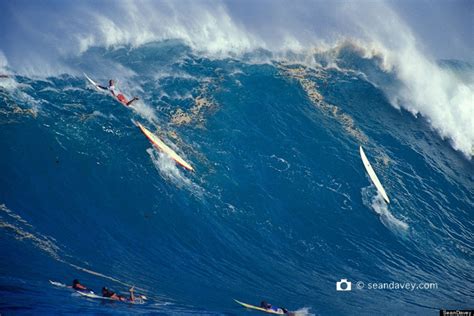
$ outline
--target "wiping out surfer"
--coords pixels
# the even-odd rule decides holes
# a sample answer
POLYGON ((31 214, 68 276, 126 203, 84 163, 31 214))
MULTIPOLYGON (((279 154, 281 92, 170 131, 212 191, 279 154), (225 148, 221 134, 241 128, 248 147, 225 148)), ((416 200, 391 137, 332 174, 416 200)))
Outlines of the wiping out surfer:
POLYGON ((134 289, 134 285, 133 287, 129 289, 130 294, 129 298, 119 295, 109 289, 105 287, 102 288, 102 296, 105 297, 115 300, 120 301, 122 301, 127 302, 125 301, 134 302, 135 300, 134 289))
POLYGON ((134 102, 135 101, 140 99, 137 97, 132 97, 134 98, 129 101, 127 99, 123 94, 116 91, 114 83, 114 80, 111 79, 110 78, 108 87, 106 87, 99 85, 95 85, 99 88, 103 90, 107 90, 108 91, 122 103, 127 106, 128 106, 134 102))

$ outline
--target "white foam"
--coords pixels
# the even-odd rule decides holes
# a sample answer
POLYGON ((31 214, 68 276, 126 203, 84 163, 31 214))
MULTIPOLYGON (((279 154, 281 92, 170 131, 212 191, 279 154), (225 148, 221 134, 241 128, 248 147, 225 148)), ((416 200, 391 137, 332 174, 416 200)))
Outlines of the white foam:
POLYGON ((158 119, 153 108, 149 106, 144 102, 140 100, 136 101, 134 101, 130 106, 131 108, 137 112, 140 116, 144 118, 151 123, 155 123, 155 125, 158 121, 158 119))
MULTIPOLYGON (((276 0, 271 2, 260 1, 236 5, 232 2, 198 1, 171 1, 167 2, 129 1, 118 2, 104 11, 98 11, 94 4, 83 2, 74 3, 70 10, 63 10, 61 19, 52 19, 50 10, 39 10, 30 6, 22 7, 25 18, 19 21, 23 33, 8 44, 9 60, 16 70, 24 74, 39 74, 43 76, 64 73, 72 74, 79 71, 68 60, 85 52, 92 47, 103 47, 114 48, 126 46, 136 47, 147 43, 178 38, 200 54, 215 57, 240 56, 245 53, 263 49, 268 51, 258 58, 258 62, 268 62, 272 59, 277 59, 317 64, 312 56, 319 51, 326 51, 344 40, 359 42, 366 52, 366 57, 377 55, 382 57, 382 67, 387 71, 392 71, 403 84, 399 90, 385 89, 395 107, 402 107, 416 115, 420 114, 427 119, 440 136, 451 141, 453 148, 462 152, 469 158, 474 155, 474 84, 464 82, 449 72, 439 67, 423 45, 423 38, 417 38, 408 24, 397 13, 395 3, 389 2, 358 1, 333 4, 314 2, 296 3, 289 7, 285 1, 276 0), (40 43, 36 31, 49 36, 40 43), (39 24, 37 20, 49 22, 39 24)), ((131 70, 119 65, 110 67, 105 58, 104 63, 96 61, 98 71, 127 77, 131 70)), ((6 57, 0 54, 0 66, 6 65, 6 57)), ((453 32, 452 37, 451 43, 455 43, 457 34, 453 32)), ((337 63, 330 63, 329 67, 338 68, 337 63)), ((457 55, 454 47, 452 55, 457 55)))
POLYGON ((199 197, 202 197, 204 193, 203 189, 194 183, 188 178, 187 178, 172 159, 168 155, 151 148, 149 148, 146 150, 149 155, 155 167, 159 172, 162 177, 171 182, 179 188, 186 188, 199 197))
POLYGON ((291 164, 287 161, 284 159, 273 154, 274 155, 269 156, 265 156, 269 161, 269 167, 279 172, 284 172, 288 170, 291 166, 291 164))
POLYGON ((364 205, 370 208, 378 214, 380 219, 384 226, 395 232, 405 232, 409 227, 409 225, 401 220, 397 219, 390 211, 381 194, 377 190, 374 196, 372 192, 376 189, 372 184, 371 186, 362 188, 362 197, 364 205))
POLYGON ((309 316, 314 315, 316 314, 310 313, 310 308, 306 307, 304 307, 292 312, 295 316, 309 316))
POLYGON ((474 154, 474 84, 470 82, 464 82, 451 71, 441 68, 436 62, 433 57, 424 51, 417 38, 404 22, 390 8, 384 8, 384 14, 380 17, 380 11, 370 11, 366 12, 368 20, 372 20, 377 27, 364 23, 357 23, 367 39, 361 41, 359 47, 363 49, 366 58, 380 57, 382 70, 393 73, 402 84, 397 90, 386 86, 381 86, 387 94, 392 104, 396 107, 402 107, 416 115, 420 114, 427 119, 430 124, 442 138, 449 139, 454 149, 461 151, 469 160, 474 154))
POLYGON ((12 91, 18 88, 19 84, 14 80, 12 75, 8 68, 8 62, 6 57, 2 51, 0 49, 0 75, 4 75, 8 77, 4 77, 0 78, 0 88, 2 88, 8 91, 12 91))

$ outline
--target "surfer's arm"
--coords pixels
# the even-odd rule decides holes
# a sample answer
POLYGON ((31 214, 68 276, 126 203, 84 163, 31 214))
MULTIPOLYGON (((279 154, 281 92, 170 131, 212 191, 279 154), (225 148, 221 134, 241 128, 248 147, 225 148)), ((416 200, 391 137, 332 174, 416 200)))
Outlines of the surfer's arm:
POLYGON ((108 90, 108 88, 100 85, 97 85, 97 87, 104 90, 108 90))
POLYGON ((135 300, 134 291, 134 286, 129 290, 130 294, 130 301, 134 302, 133 301, 135 300))

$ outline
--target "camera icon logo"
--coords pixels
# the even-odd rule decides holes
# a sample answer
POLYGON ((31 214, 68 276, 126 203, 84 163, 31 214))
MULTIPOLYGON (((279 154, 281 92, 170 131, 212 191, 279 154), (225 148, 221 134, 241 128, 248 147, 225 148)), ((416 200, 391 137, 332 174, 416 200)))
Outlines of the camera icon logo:
POLYGON ((339 291, 351 291, 352 285, 352 283, 346 279, 342 279, 338 282, 336 282, 336 290, 339 291))

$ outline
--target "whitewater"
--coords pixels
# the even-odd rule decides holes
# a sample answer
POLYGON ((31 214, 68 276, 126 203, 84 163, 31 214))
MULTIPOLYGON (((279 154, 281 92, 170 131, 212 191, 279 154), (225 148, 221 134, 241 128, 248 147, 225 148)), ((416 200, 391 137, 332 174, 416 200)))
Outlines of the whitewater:
POLYGON ((424 33, 415 32, 403 10, 390 2, 347 2, 331 5, 317 1, 303 1, 288 9, 283 2, 183 1, 179 2, 117 1, 103 14, 92 1, 70 3, 48 0, 41 6, 26 2, 0 4, 7 16, 0 25, 5 32, 0 36, 0 209, 0 313, 33 313, 126 314, 133 313, 237 315, 254 313, 236 304, 233 299, 256 305, 265 300, 301 315, 394 314, 432 314, 441 309, 469 309, 474 302, 472 233, 474 226, 474 67, 468 58, 472 42, 455 47, 460 55, 438 57, 423 40, 424 33), (132 305, 81 298, 68 288, 52 285, 49 280, 69 285, 76 278, 97 292, 103 285, 125 295, 132 285, 149 299, 143 305, 132 305), (139 121, 193 166, 194 173, 183 168, 149 142, 136 125, 139 121), (110 78, 127 97, 140 96, 129 108, 87 82, 84 72, 105 86, 110 78), (361 145, 391 200, 388 205, 369 179, 358 152, 361 145), (412 290, 370 290, 368 283, 432 284, 412 290), (352 291, 337 291, 336 283, 345 278, 352 283, 352 291))

